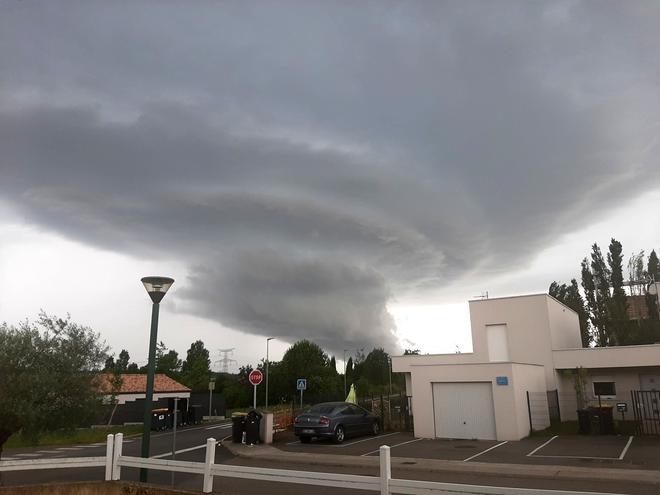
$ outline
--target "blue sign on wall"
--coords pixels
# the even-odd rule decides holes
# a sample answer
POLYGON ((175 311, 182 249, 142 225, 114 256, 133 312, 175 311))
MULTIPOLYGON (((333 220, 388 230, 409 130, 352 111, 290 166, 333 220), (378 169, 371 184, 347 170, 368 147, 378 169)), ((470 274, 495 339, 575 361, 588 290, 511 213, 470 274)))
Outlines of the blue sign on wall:
POLYGON ((496 376, 496 381, 497 385, 508 385, 508 377, 506 376, 498 376, 497 378, 496 376))
POLYGON ((307 386, 307 380, 305 379, 299 378, 301 379, 297 379, 297 390, 306 390, 307 386))

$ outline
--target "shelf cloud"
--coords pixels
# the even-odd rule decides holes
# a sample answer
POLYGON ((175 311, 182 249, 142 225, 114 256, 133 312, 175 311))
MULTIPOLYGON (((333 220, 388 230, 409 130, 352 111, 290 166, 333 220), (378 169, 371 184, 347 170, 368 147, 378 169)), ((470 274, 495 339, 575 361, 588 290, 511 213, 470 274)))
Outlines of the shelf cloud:
POLYGON ((470 273, 500 271, 519 266, 558 236, 597 219, 635 194, 659 187, 658 138, 660 127, 660 65, 658 61, 660 6, 642 2, 555 2, 548 4, 453 2, 304 2, 179 4, 87 2, 79 5, 4 3, 0 17, 0 197, 22 221, 98 247, 137 256, 179 260, 190 268, 178 294, 177 308, 246 332, 295 339, 309 336, 332 350, 373 345, 395 350, 400 344, 387 305, 398 297, 419 297, 470 273))

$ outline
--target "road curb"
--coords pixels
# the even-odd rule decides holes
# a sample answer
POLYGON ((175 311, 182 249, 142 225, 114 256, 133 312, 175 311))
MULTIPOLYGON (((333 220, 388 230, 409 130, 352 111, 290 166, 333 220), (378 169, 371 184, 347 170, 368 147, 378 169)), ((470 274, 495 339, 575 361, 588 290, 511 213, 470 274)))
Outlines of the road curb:
MULTIPOLYGON (((660 471, 618 468, 596 468, 550 465, 511 464, 455 461, 431 459, 392 457, 391 462, 393 469, 404 469, 408 471, 469 473, 474 474, 494 475, 500 477, 525 477, 536 478, 605 481, 607 480, 660 485, 660 471)), ((239 458, 280 463, 296 462, 308 466, 323 466, 357 468, 378 468, 380 459, 376 456, 369 457, 327 454, 316 454, 289 452, 267 445, 249 446, 227 442, 222 445, 239 458)))

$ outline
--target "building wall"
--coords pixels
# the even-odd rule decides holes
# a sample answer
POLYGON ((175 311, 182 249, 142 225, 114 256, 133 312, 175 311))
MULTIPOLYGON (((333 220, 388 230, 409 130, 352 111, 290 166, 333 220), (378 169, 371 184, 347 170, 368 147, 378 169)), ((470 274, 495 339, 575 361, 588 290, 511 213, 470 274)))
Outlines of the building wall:
MULTIPOLYGON (((144 400, 145 398, 145 393, 123 393, 115 395, 115 399, 118 404, 123 404, 136 401, 141 399, 144 400)), ((161 399, 174 398, 176 397, 181 398, 190 398, 190 392, 167 392, 165 393, 154 393, 152 400, 157 401, 161 399)))
POLYGON ((548 318, 551 336, 552 349, 557 349, 578 348, 582 347, 579 325, 579 318, 577 313, 549 295, 546 299, 548 309, 548 318))
POLYGON ((649 317, 649 312, 647 304, 645 295, 628 295, 627 298, 627 314, 628 318, 633 319, 644 319, 649 317))
MULTIPOLYGON (((545 371, 543 366, 533 366, 529 365, 513 364, 513 379, 512 386, 515 397, 515 402, 518 430, 517 435, 519 439, 529 436, 530 432, 529 413, 527 401, 527 392, 546 395, 547 392, 546 383, 545 371)), ((550 421, 549 412, 546 407, 544 416, 540 418, 538 410, 535 415, 538 419, 534 427, 535 430, 542 430, 550 426, 550 421)))
POLYGON ((660 365, 660 345, 656 344, 644 345, 612 347, 585 348, 553 350, 553 366, 557 369, 574 369, 580 366, 591 369, 596 368, 653 366, 660 365))
POLYGON ((545 376, 542 366, 507 363, 469 363, 456 365, 449 364, 412 366, 411 374, 413 415, 415 437, 435 438, 434 412, 432 388, 432 383, 447 382, 491 382, 492 388, 497 440, 517 440, 529 435, 529 419, 526 398, 526 386, 536 391, 545 391, 545 376), (508 376, 509 384, 505 386, 496 385, 496 376, 508 376))
MULTIPOLYGON (((611 399, 601 399, 601 405, 614 406, 620 402, 625 402, 628 406, 627 418, 632 419, 631 391, 641 389, 640 375, 660 374, 660 360, 658 365, 652 367, 598 368, 585 370, 587 374, 585 390, 587 402, 586 406, 597 406, 599 402, 593 391, 593 381, 614 381, 616 389, 616 396, 611 399)), ((560 402, 562 421, 577 419, 576 411, 578 407, 574 385, 574 370, 566 370, 557 374, 562 388, 565 392, 564 400, 560 402)), ((617 417, 618 413, 614 412, 617 417)))
MULTIPOLYGON (((556 387, 555 377, 552 367, 553 330, 558 342, 571 340, 566 335, 570 333, 570 317, 560 310, 565 307, 546 294, 537 295, 470 301, 470 311, 474 350, 474 354, 480 357, 482 362, 488 361, 486 330, 487 325, 506 324, 508 339, 510 361, 515 362, 546 365, 546 385, 550 390, 556 387), (551 325, 550 316, 558 319, 551 325)), ((579 336, 579 325, 575 329, 579 336)))

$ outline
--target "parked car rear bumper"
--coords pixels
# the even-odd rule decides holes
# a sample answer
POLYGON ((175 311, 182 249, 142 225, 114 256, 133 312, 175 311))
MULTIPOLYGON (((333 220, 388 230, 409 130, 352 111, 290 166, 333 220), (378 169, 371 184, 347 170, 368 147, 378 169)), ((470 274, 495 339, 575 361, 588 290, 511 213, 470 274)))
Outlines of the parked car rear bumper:
POLYGON ((333 437, 334 433, 333 429, 328 426, 319 427, 299 426, 294 426, 294 434, 298 437, 302 436, 315 437, 333 437))

